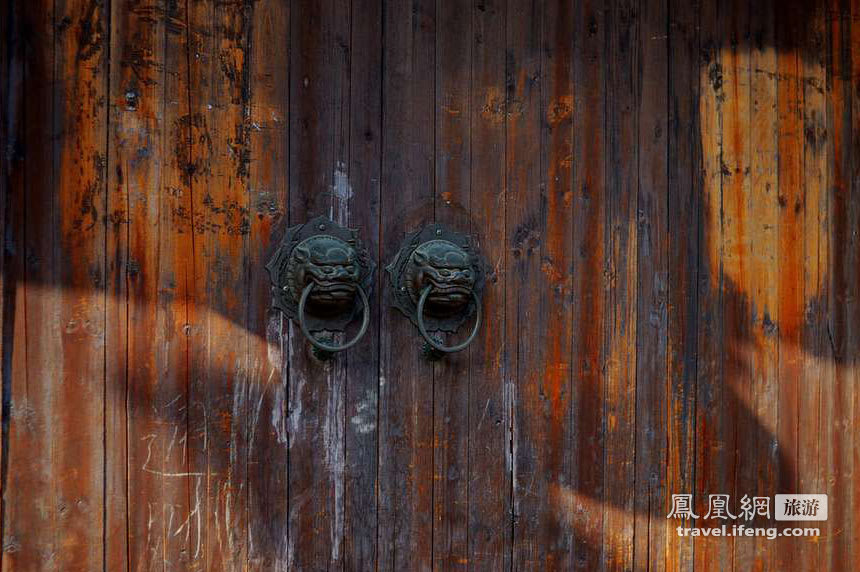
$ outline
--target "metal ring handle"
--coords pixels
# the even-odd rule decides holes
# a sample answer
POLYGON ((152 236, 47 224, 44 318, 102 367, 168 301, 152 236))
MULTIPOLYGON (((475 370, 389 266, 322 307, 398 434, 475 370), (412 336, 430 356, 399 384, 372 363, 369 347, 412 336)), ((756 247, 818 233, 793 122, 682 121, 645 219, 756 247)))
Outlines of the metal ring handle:
POLYGON ((436 350, 446 353, 452 353, 460 351, 464 349, 473 341, 477 334, 481 323, 481 302, 474 290, 470 291, 476 307, 476 313, 475 324, 471 333, 465 341, 455 346, 444 346, 432 338, 428 333, 424 324, 423 315, 424 306, 427 298, 433 288, 432 283, 424 288, 419 300, 417 310, 417 319, 419 330, 427 343, 436 350))
POLYGON ((369 303, 367 295, 360 284, 356 284, 363 306, 362 310, 363 318, 360 330, 356 336, 348 342, 340 346, 328 345, 318 340, 310 333, 304 320, 304 312, 306 303, 309 295, 316 284, 312 281, 305 286, 300 299, 298 310, 299 322, 301 330, 310 343, 321 350, 332 353, 343 351, 351 347, 357 343, 366 332, 370 321, 369 303))

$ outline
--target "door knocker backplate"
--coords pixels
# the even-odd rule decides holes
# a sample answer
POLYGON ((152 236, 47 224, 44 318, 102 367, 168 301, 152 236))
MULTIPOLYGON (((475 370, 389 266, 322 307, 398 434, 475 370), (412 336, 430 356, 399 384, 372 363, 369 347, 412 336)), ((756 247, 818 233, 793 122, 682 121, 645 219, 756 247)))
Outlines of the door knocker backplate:
POLYGON ((387 268, 393 291, 393 305, 406 315, 419 330, 427 343, 436 352, 449 353, 462 350, 473 340, 479 330, 481 318, 481 297, 484 285, 484 264, 473 240, 467 235, 452 231, 439 224, 430 224, 419 231, 406 236, 395 258, 387 268), (430 332, 455 332, 474 315, 474 323, 470 334, 465 342, 452 346, 446 346, 430 332))
POLYGON ((357 230, 345 228, 323 216, 319 216, 305 223, 289 228, 267 267, 272 282, 273 306, 299 325, 311 344, 322 352, 332 353, 344 350, 356 343, 366 331, 370 316, 367 294, 371 287, 375 264, 359 240, 357 230), (314 332, 344 332, 348 324, 358 317, 360 312, 362 321, 358 334, 344 344, 334 345, 328 340, 315 336, 314 332))

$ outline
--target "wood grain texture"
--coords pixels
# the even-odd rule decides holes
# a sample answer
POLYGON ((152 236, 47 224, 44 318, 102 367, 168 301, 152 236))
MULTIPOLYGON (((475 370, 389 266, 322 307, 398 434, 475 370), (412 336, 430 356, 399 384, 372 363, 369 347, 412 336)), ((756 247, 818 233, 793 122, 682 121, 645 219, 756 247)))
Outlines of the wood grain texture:
POLYGON ((637 219, 636 345, 635 382, 635 475, 633 568, 665 567, 671 522, 666 519, 670 505, 667 440, 670 391, 668 351, 668 319, 670 287, 669 269, 670 205, 666 192, 669 182, 670 113, 669 108, 669 35, 665 25, 669 10, 669 2, 639 2, 639 32, 635 38, 641 77, 635 92, 639 122, 637 127, 638 181, 632 182, 636 189, 637 219))
POLYGON ((350 47, 349 134, 348 174, 346 192, 349 203, 349 226, 360 230, 363 242, 377 261, 372 298, 370 333, 347 357, 347 380, 345 394, 345 430, 344 565, 349 570, 368 570, 374 568, 377 562, 378 488, 379 405, 380 325, 383 312, 382 295, 385 285, 384 259, 380 246, 380 232, 382 217, 381 171, 382 165, 382 75, 383 39, 379 33, 382 24, 383 4, 380 0, 369 0, 354 3, 351 10, 350 47))
POLYGON ((608 30, 605 14, 606 4, 600 0, 579 3, 575 16, 574 51, 574 180, 573 189, 575 194, 573 248, 575 255, 573 285, 575 303, 572 358, 574 365, 572 392, 572 418, 574 423, 571 447, 572 458, 576 460, 571 481, 572 494, 566 507, 575 523, 573 548, 576 565, 584 570, 601 567, 605 555, 603 539, 605 516, 603 504, 605 498, 604 449, 606 431, 604 403, 605 387, 605 308, 607 216, 606 173, 608 168, 606 126, 607 55, 605 48, 608 30))
MULTIPOLYGON (((346 371, 343 357, 323 363, 315 357, 296 323, 289 326, 290 381, 288 403, 290 461, 289 472, 289 500, 288 567, 302 569, 324 569, 343 565, 344 499, 344 419, 346 371)), ((295 225, 322 213, 345 227, 349 221, 349 203, 337 193, 337 177, 346 176, 347 162, 344 143, 350 125, 340 119, 347 106, 348 80, 346 63, 348 39, 338 28, 338 12, 333 4, 308 1, 292 3, 290 17, 290 44, 302 47, 290 51, 289 225, 295 225)))
MULTIPOLYGON (((700 67, 704 53, 700 54, 699 14, 689 3, 672 0, 669 5, 668 96, 669 100, 667 144, 668 230, 669 240, 668 271, 667 348, 669 394, 667 406, 667 462, 666 489, 668 494, 694 494, 696 490, 697 407, 699 307, 699 269, 702 222, 703 180, 704 122, 700 122, 700 91, 709 87, 700 83, 700 67), (676 224, 689 220, 692 224, 676 224)), ((680 537, 670 532, 666 540, 666 569, 671 570, 689 570, 694 564, 694 539, 680 537)), ((692 520, 677 520, 671 524, 692 525, 692 520)))
POLYGON ((59 374, 60 342, 56 315, 59 309, 56 229, 59 221, 55 187, 54 126, 54 94, 51 82, 54 66, 54 7, 39 3, 10 5, 11 27, 9 65, 6 118, 5 122, 12 153, 8 158, 4 238, 3 415, 3 546, 15 548, 3 550, 2 565, 4 572, 44 568, 56 549, 55 532, 57 513, 54 507, 54 464, 52 456, 52 382, 59 374))
MULTIPOLYGON (((434 437, 433 414, 434 374, 432 364, 422 357, 420 337, 416 329, 391 305, 391 286, 381 283, 381 299, 379 385, 378 514, 378 570, 424 569, 432 568, 433 548, 434 437)), ((419 1, 411 5, 386 4, 383 11, 382 106, 381 210, 385 214, 380 222, 380 264, 387 264, 393 259, 405 235, 433 220, 434 164, 435 59, 437 15, 435 1, 419 1)))
MULTIPOLYGON (((435 102, 434 220, 451 228, 472 231, 470 170, 471 152, 471 117, 468 113, 472 90, 471 75, 472 57, 472 11, 464 13, 461 6, 437 0, 435 102)), ((433 364, 433 439, 434 461, 433 486, 433 568, 450 570, 468 569, 469 503, 468 479, 469 475, 469 417, 471 406, 469 388, 471 384, 470 349, 433 364)), ((464 336, 460 334, 447 336, 450 344, 464 336)))
POLYGON ((51 458, 53 469, 51 510, 57 515, 53 531, 56 553, 51 556, 51 565, 64 570, 96 569, 103 565, 104 460, 105 320, 105 227, 103 219, 106 200, 107 140, 108 31, 110 18, 105 4, 94 1, 69 0, 55 3, 54 21, 68 24, 56 30, 53 95, 55 136, 54 157, 58 175, 53 190, 56 195, 57 221, 55 246, 62 254, 55 259, 60 285, 58 314, 46 318, 47 325, 53 322, 49 336, 59 336, 59 354, 47 358, 57 362, 58 370, 56 378, 47 378, 53 403, 49 425, 51 433, 51 458))
POLYGON ((506 1, 493 0, 472 5, 470 130, 471 136, 470 174, 472 231, 479 239, 482 252, 490 268, 484 295, 484 321, 494 326, 481 328, 479 341, 470 346, 469 380, 468 539, 469 567, 478 570, 508 570, 511 564, 511 449, 512 377, 510 373, 510 349, 505 342, 507 317, 505 300, 507 275, 506 207, 506 119, 507 115, 505 38, 506 20, 506 1))
POLYGON ((261 0, 37 0, 4 4, 0 14, 2 290, 1 569, 6 570, 182 570, 669 569, 856 569, 860 499, 855 431, 858 416, 860 163, 860 6, 858 0, 735 2, 662 0, 286 1, 261 0), (273 310, 265 266, 286 228, 321 214, 357 230, 377 263, 367 335, 358 345, 326 362, 316 358, 297 326, 273 310), (488 264, 483 326, 468 351, 427 362, 417 330, 393 307, 385 268, 407 234, 432 221, 475 235, 488 264), (730 494, 730 511, 739 513, 742 496, 828 492, 831 513, 818 538, 694 538, 678 536, 674 527, 724 523, 667 519, 672 494, 694 494, 694 512, 704 518, 711 495, 730 494))
POLYGON ((249 217, 247 249, 249 290, 247 303, 249 340, 248 361, 247 422, 248 569, 255 571, 282 571, 288 569, 289 509, 288 479, 289 455, 287 425, 287 389, 290 377, 286 320, 270 306, 271 288, 269 278, 261 269, 270 259, 287 219, 288 207, 289 123, 289 63, 290 6, 282 3, 260 3, 255 6, 250 18, 248 87, 250 91, 247 144, 249 153, 247 206, 249 217))

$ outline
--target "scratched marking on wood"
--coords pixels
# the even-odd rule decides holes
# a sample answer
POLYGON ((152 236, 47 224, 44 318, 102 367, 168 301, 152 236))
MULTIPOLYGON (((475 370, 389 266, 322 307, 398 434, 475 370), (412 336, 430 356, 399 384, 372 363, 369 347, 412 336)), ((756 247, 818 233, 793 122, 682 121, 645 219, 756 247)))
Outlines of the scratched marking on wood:
POLYGON ((860 1, 731 3, 652 0, 397 2, 82 0, 12 2, 0 22, 3 256, 2 263, 2 570, 562 569, 857 568, 860 495, 856 441, 860 372, 860 188, 860 1), (361 343, 328 363, 316 359, 297 328, 271 309, 265 263, 286 227, 321 213, 358 230, 382 270, 407 232, 433 220, 476 235, 489 266, 482 332, 468 350, 432 364, 424 359, 416 329, 389 305, 391 293, 378 272, 371 296, 371 326, 361 343), (694 493, 696 513, 708 512, 708 494, 754 495, 820 491, 831 495, 830 517, 818 539, 679 539, 666 515, 672 494, 694 493))

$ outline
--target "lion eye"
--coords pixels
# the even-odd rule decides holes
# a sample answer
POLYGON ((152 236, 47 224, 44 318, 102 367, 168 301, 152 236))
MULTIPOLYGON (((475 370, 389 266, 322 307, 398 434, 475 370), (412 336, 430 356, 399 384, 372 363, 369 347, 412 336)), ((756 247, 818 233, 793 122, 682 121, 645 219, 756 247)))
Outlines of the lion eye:
POLYGON ((451 274, 450 270, 445 269, 441 269, 443 270, 440 270, 440 274, 445 277, 447 277, 451 275, 451 274))
POLYGON ((323 268, 324 272, 328 273, 332 273, 334 270, 335 269, 331 266, 324 266, 323 268))
POLYGON ((355 268, 353 265, 350 265, 346 267, 346 270, 351 273, 352 272, 356 269, 355 268))
POLYGON ((470 278, 471 276, 471 272, 468 270, 464 270, 463 272, 462 270, 462 275, 466 278, 470 278))

